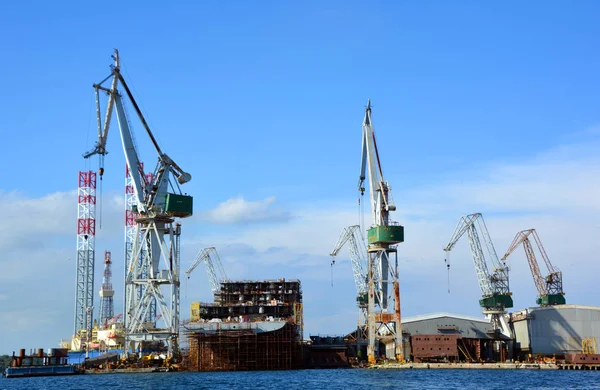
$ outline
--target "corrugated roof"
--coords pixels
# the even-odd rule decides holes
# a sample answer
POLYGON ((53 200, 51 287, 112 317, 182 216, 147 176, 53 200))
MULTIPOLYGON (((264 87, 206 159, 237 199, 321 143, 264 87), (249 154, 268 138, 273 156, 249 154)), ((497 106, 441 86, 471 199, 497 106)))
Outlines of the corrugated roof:
POLYGON ((454 314, 450 313, 441 312, 439 313, 434 313, 416 316, 402 318, 402 323, 408 323, 420 321, 440 318, 447 317, 465 320, 470 321, 475 321, 489 324, 491 322, 485 318, 481 318, 461 315, 454 314))
POLYGON ((559 305, 543 307, 533 307, 529 308, 530 311, 549 310, 571 309, 579 309, 596 310, 600 310, 600 307, 596 306, 590 306, 574 304, 565 304, 563 305, 559 305))

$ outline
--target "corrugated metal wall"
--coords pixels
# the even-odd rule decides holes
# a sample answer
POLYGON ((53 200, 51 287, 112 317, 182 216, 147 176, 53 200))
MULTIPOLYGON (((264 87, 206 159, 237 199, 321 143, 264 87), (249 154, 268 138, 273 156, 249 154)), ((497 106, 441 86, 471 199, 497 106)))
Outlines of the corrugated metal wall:
MULTIPOLYGON (((572 305, 563 305, 554 307, 540 308, 533 308, 528 310, 534 318, 527 320, 529 324, 529 334, 531 345, 532 353, 539 354, 548 354, 581 353, 581 339, 589 337, 594 337, 600 342, 600 307, 595 307, 572 305)), ((519 335, 517 335, 517 341, 519 341, 519 335)))
POLYGON ((528 324, 526 320, 521 320, 523 321, 518 321, 513 323, 516 342, 515 343, 515 348, 522 350, 520 351, 528 352, 530 348, 530 343, 528 329, 528 324))

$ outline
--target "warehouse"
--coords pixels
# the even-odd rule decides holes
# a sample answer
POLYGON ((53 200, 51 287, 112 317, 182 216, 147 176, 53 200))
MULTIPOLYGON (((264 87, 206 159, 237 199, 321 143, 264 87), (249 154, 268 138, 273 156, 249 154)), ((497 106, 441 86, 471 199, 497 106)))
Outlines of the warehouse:
POLYGON ((500 340, 493 330, 489 321, 484 318, 480 318, 444 313, 436 313, 425 315, 404 318, 402 322, 403 329, 405 356, 414 362, 431 361, 471 361, 475 362, 492 360, 499 361, 505 361, 507 356, 507 340, 500 340))
POLYGON ((525 359, 530 355, 562 355, 582 352, 582 340, 589 338, 600 340, 600 307, 568 304, 554 306, 530 308, 510 314, 510 323, 515 336, 515 357, 521 360, 525 359))

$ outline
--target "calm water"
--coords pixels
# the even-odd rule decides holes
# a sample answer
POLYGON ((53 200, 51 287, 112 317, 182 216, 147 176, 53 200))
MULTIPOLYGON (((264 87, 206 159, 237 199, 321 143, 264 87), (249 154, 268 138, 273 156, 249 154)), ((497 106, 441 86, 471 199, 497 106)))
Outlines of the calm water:
POLYGON ((137 389, 159 390, 164 389, 275 389, 279 390, 298 389, 341 389, 345 390, 382 388, 423 389, 600 389, 600 371, 477 370, 375 370, 353 369, 351 370, 316 370, 261 372, 203 373, 169 373, 89 375, 55 378, 50 377, 42 378, 0 379, 0 389, 114 389, 118 388, 130 390, 137 389))

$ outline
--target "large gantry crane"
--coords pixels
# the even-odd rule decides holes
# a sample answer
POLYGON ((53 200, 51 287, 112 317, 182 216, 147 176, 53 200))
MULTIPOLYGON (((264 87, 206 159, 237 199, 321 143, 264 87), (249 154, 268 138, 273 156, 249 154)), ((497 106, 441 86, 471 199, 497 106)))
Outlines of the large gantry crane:
POLYGON ((483 313, 489 317, 495 330, 498 330, 507 337, 512 338, 512 333, 505 317, 506 309, 514 306, 509 286, 508 267, 499 261, 481 212, 461 217, 459 222, 448 244, 444 249, 446 253, 446 262, 449 268, 449 253, 465 232, 467 234, 482 297, 479 301, 480 306, 484 308, 483 313), (478 230, 482 235, 488 255, 491 259, 493 268, 490 274, 480 240, 478 230))
POLYGON ((541 306, 549 306, 565 304, 564 292, 562 282, 562 273, 557 267, 553 266, 549 259, 540 239, 535 229, 519 231, 501 261, 505 261, 514 251, 519 245, 523 244, 535 285, 539 295, 535 303, 541 306), (530 236, 534 238, 540 253, 546 265, 549 274, 544 278, 541 274, 534 250, 529 239, 530 236))
POLYGON ((135 201, 132 210, 136 216, 136 237, 131 248, 130 263, 126 264, 125 281, 125 312, 124 323, 126 334, 126 348, 139 349, 144 342, 155 342, 168 344, 170 356, 178 353, 180 286, 179 266, 181 225, 175 219, 192 216, 192 197, 182 194, 179 185, 191 181, 191 175, 183 171, 159 146, 121 73, 118 51, 116 49, 110 75, 97 84, 92 85, 95 89, 98 132, 98 141, 92 150, 83 155, 86 159, 96 154, 100 156, 100 177, 104 172, 103 161, 107 152, 106 145, 113 109, 116 109, 117 119, 127 166, 132 178, 135 201), (151 141, 158 155, 158 163, 149 182, 142 166, 140 162, 121 95, 118 89, 119 84, 123 87, 151 141), (103 125, 100 107, 100 90, 109 96, 103 125), (153 306, 156 301, 157 318, 162 318, 162 323, 158 324, 148 321, 148 312, 153 306), (102 86, 110 79, 110 87, 102 86), (143 294, 138 295, 140 285, 143 289, 143 294))
POLYGON ((367 253, 363 235, 361 234, 359 225, 353 225, 343 229, 335 246, 330 255, 333 259, 332 264, 335 262, 335 258, 344 245, 348 244, 354 279, 357 291, 356 303, 360 310, 360 314, 358 327, 359 335, 363 333, 365 324, 366 324, 368 315, 367 311, 368 301, 368 287, 366 271, 367 263, 366 257, 367 253))
POLYGON ((368 290, 367 323, 369 343, 367 349, 368 363, 374 363, 376 350, 380 341, 393 341, 395 345, 395 358, 399 361, 404 360, 400 308, 400 295, 398 275, 398 264, 396 244, 404 242, 404 227, 390 219, 390 211, 395 211, 396 207, 393 201, 390 184, 385 181, 382 170, 371 118, 371 108, 369 99, 365 112, 362 128, 362 155, 358 189, 361 195, 364 196, 366 175, 368 170, 372 224, 368 231, 368 247, 367 284, 368 290), (390 284, 393 291, 393 305, 390 311, 390 301, 388 294, 390 284), (392 265, 390 262, 393 255, 392 265))
POLYGON ((189 280, 192 272, 201 262, 205 262, 211 288, 214 295, 220 290, 220 282, 228 279, 220 259, 217 251, 215 247, 202 248, 199 252, 198 252, 194 261, 187 271, 185 272, 189 280))

